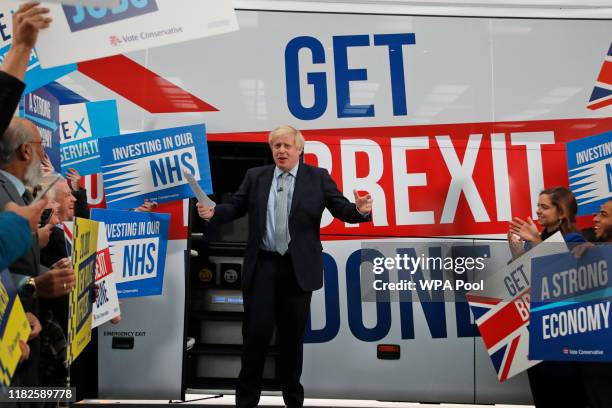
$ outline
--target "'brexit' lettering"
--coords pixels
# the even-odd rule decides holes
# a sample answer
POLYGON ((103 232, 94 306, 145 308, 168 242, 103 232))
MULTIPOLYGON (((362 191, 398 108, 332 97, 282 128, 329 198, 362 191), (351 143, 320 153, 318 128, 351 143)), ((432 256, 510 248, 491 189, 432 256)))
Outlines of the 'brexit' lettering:
MULTIPOLYGON (((374 209, 371 222, 357 226, 334 220, 330 213, 325 211, 322 218, 322 234, 387 236, 441 236, 479 234, 506 233, 508 223, 514 215, 535 217, 537 198, 544 185, 561 185, 567 182, 567 171, 560 165, 565 159, 564 142, 588 135, 585 131, 574 131, 582 121, 576 120, 523 122, 453 124, 447 125, 336 129, 332 132, 326 129, 306 131, 305 163, 325 168, 344 191, 361 190, 372 194, 374 209)), ((608 118, 595 121, 594 133, 609 127, 611 122, 608 118)))
POLYGON ((158 7, 155 0, 121 0, 121 3, 116 7, 109 10, 101 7, 66 6, 62 6, 68 22, 71 32, 74 32, 101 25, 158 11, 158 7))
MULTIPOLYGON (((312 64, 326 64, 325 48, 319 40, 313 37, 302 36, 292 39, 287 45, 285 51, 286 83, 288 108, 296 118, 304 120, 312 120, 317 119, 325 113, 328 103, 328 86, 327 75, 323 70, 306 73, 306 79, 308 85, 312 86, 314 101, 311 106, 305 106, 302 95, 299 57, 302 50, 310 51, 312 64)), ((350 83, 358 81, 367 81, 369 72, 364 68, 349 68, 349 49, 356 47, 370 47, 370 35, 333 36, 333 51, 337 114, 337 118, 362 117, 372 117, 376 114, 374 105, 355 105, 351 104, 350 83)), ((394 116, 407 116, 403 46, 408 45, 415 45, 415 33, 399 33, 397 34, 373 34, 373 45, 387 47, 388 51, 390 83, 394 116)))

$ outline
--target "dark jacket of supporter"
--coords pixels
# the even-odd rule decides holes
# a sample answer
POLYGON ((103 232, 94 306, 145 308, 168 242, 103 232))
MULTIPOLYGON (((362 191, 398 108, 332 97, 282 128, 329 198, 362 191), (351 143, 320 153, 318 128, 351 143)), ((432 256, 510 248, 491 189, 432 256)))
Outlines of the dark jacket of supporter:
POLYGON ((25 84, 18 79, 0 70, 0 135, 4 134, 16 110, 22 93, 25 88, 25 84))
MULTIPOLYGON (((63 364, 65 360, 68 319, 69 296, 65 296, 55 299, 41 299, 40 304, 41 323, 43 327, 41 338, 42 345, 40 371, 41 384, 45 386, 65 386, 67 371, 63 364)), ((77 401, 83 398, 93 398, 97 396, 97 373, 96 336, 92 334, 92 340, 73 364, 70 369, 71 385, 77 388, 77 401)), ((50 266, 60 260, 69 256, 66 245, 63 229, 59 227, 53 227, 48 245, 41 250, 41 265, 50 266)), ((75 217, 84 218, 89 218, 89 208, 87 203, 86 190, 80 189, 72 192, 77 201, 75 203, 75 217)))
POLYGON ((84 218, 89 219, 90 215, 90 211, 89 206, 87 202, 87 191, 84 189, 72 190, 72 193, 76 200, 74 210, 74 216, 80 218, 84 218))
MULTIPOLYGON (((528 375, 536 408, 552 408, 565 407, 586 408, 586 396, 584 390, 580 385, 580 376, 578 364, 570 362, 545 361, 528 369, 528 375)), ((562 236, 566 243, 582 243, 587 242, 579 232, 568 232, 562 236)), ((549 232, 545 231, 540 234, 543 241, 561 230, 556 230, 549 232)))
MULTIPOLYGON (((590 408, 607 408, 612 407, 612 363, 608 362, 579 362, 579 371, 590 408)), ((600 248, 605 251, 612 251, 612 244, 605 228, 600 224, 599 226, 601 238, 598 238, 593 227, 583 231, 589 242, 598 243, 600 248)), ((595 216, 594 220, 596 224, 601 223, 605 217, 608 224, 612 214, 609 212, 612 201, 609 201, 602 206, 602 210, 595 216)))
MULTIPOLYGON (((66 384, 67 370, 63 363, 66 358, 66 344, 68 320, 69 295, 53 299, 40 299, 40 321, 43 329, 41 333, 41 362, 39 370, 41 385, 61 387, 66 384)), ((41 263, 49 267, 61 259, 68 257, 63 229, 57 226, 52 229, 47 246, 41 250, 41 263)))

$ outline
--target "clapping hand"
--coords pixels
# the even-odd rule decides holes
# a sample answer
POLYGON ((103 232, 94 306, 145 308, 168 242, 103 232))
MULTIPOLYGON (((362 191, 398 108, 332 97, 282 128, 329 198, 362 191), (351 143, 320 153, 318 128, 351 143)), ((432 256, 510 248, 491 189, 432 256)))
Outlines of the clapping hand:
POLYGON ((526 221, 516 217, 510 222, 510 232, 515 234, 523 240, 530 242, 535 243, 542 242, 537 228, 533 221, 529 216, 526 221))

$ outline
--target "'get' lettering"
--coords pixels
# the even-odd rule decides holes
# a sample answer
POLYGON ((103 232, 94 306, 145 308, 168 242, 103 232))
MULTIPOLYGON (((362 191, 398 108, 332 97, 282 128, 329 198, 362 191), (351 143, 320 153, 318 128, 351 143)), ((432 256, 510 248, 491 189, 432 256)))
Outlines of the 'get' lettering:
MULTIPOLYGON (((303 50, 310 51, 312 64, 326 64, 325 48, 318 39, 308 36, 302 36, 292 39, 287 45, 285 51, 286 85, 288 109, 296 118, 304 120, 312 120, 317 119, 323 115, 327 109, 328 101, 328 87, 327 74, 323 71, 307 72, 306 77, 306 83, 312 88, 314 102, 309 106, 305 106, 301 91, 299 54, 303 50)), ((350 86, 351 82, 368 80, 368 73, 366 68, 349 68, 348 50, 353 47, 370 47, 370 35, 333 36, 334 77, 335 81, 337 118, 358 117, 372 117, 376 114, 374 105, 355 105, 351 104, 350 86)), ((407 116, 403 51, 403 46, 415 44, 415 33, 400 33, 396 34, 373 34, 373 46, 386 46, 388 50, 393 116, 407 116)))

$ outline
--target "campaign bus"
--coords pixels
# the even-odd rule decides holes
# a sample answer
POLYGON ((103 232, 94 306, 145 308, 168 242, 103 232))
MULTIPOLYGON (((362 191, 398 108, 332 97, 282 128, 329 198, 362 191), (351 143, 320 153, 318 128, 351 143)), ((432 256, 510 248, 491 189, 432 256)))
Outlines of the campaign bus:
MULTIPOLYGON (((341 190, 351 201, 353 189, 373 195, 372 222, 351 226, 324 214, 321 226, 325 287, 314 293, 305 337, 303 383, 307 397, 455 403, 530 403, 531 398, 525 373, 500 383, 465 299, 433 300, 416 294, 394 301, 364 301, 362 294, 367 281, 361 272, 363 247, 381 244, 404 250, 418 244, 442 248, 451 241, 506 261, 511 258, 505 242, 511 217, 535 217, 537 198, 543 188, 568 184, 565 143, 611 131, 612 17, 597 5, 501 7, 482 2, 411 7, 403 2, 324 2, 236 1, 240 31, 78 64, 78 70, 56 82, 87 100, 116 100, 121 134, 205 123, 214 202, 224 203, 238 187, 247 168, 273 163, 267 143, 268 131, 285 123, 302 130, 306 140, 303 162, 327 169, 341 190)), ((194 199, 161 205, 157 211, 171 213, 162 295, 125 298, 121 304, 122 322, 116 325, 106 324, 98 329, 100 398, 182 399, 186 393, 232 392, 240 365, 242 303, 240 277, 248 224, 246 218, 214 230, 195 220, 194 199)), ((85 180, 91 206, 104 206, 103 181, 99 175, 89 175, 85 180)), ((264 388, 274 393, 277 351, 273 338, 264 375, 264 388)), ((588 227, 588 215, 579 225, 588 227)))

